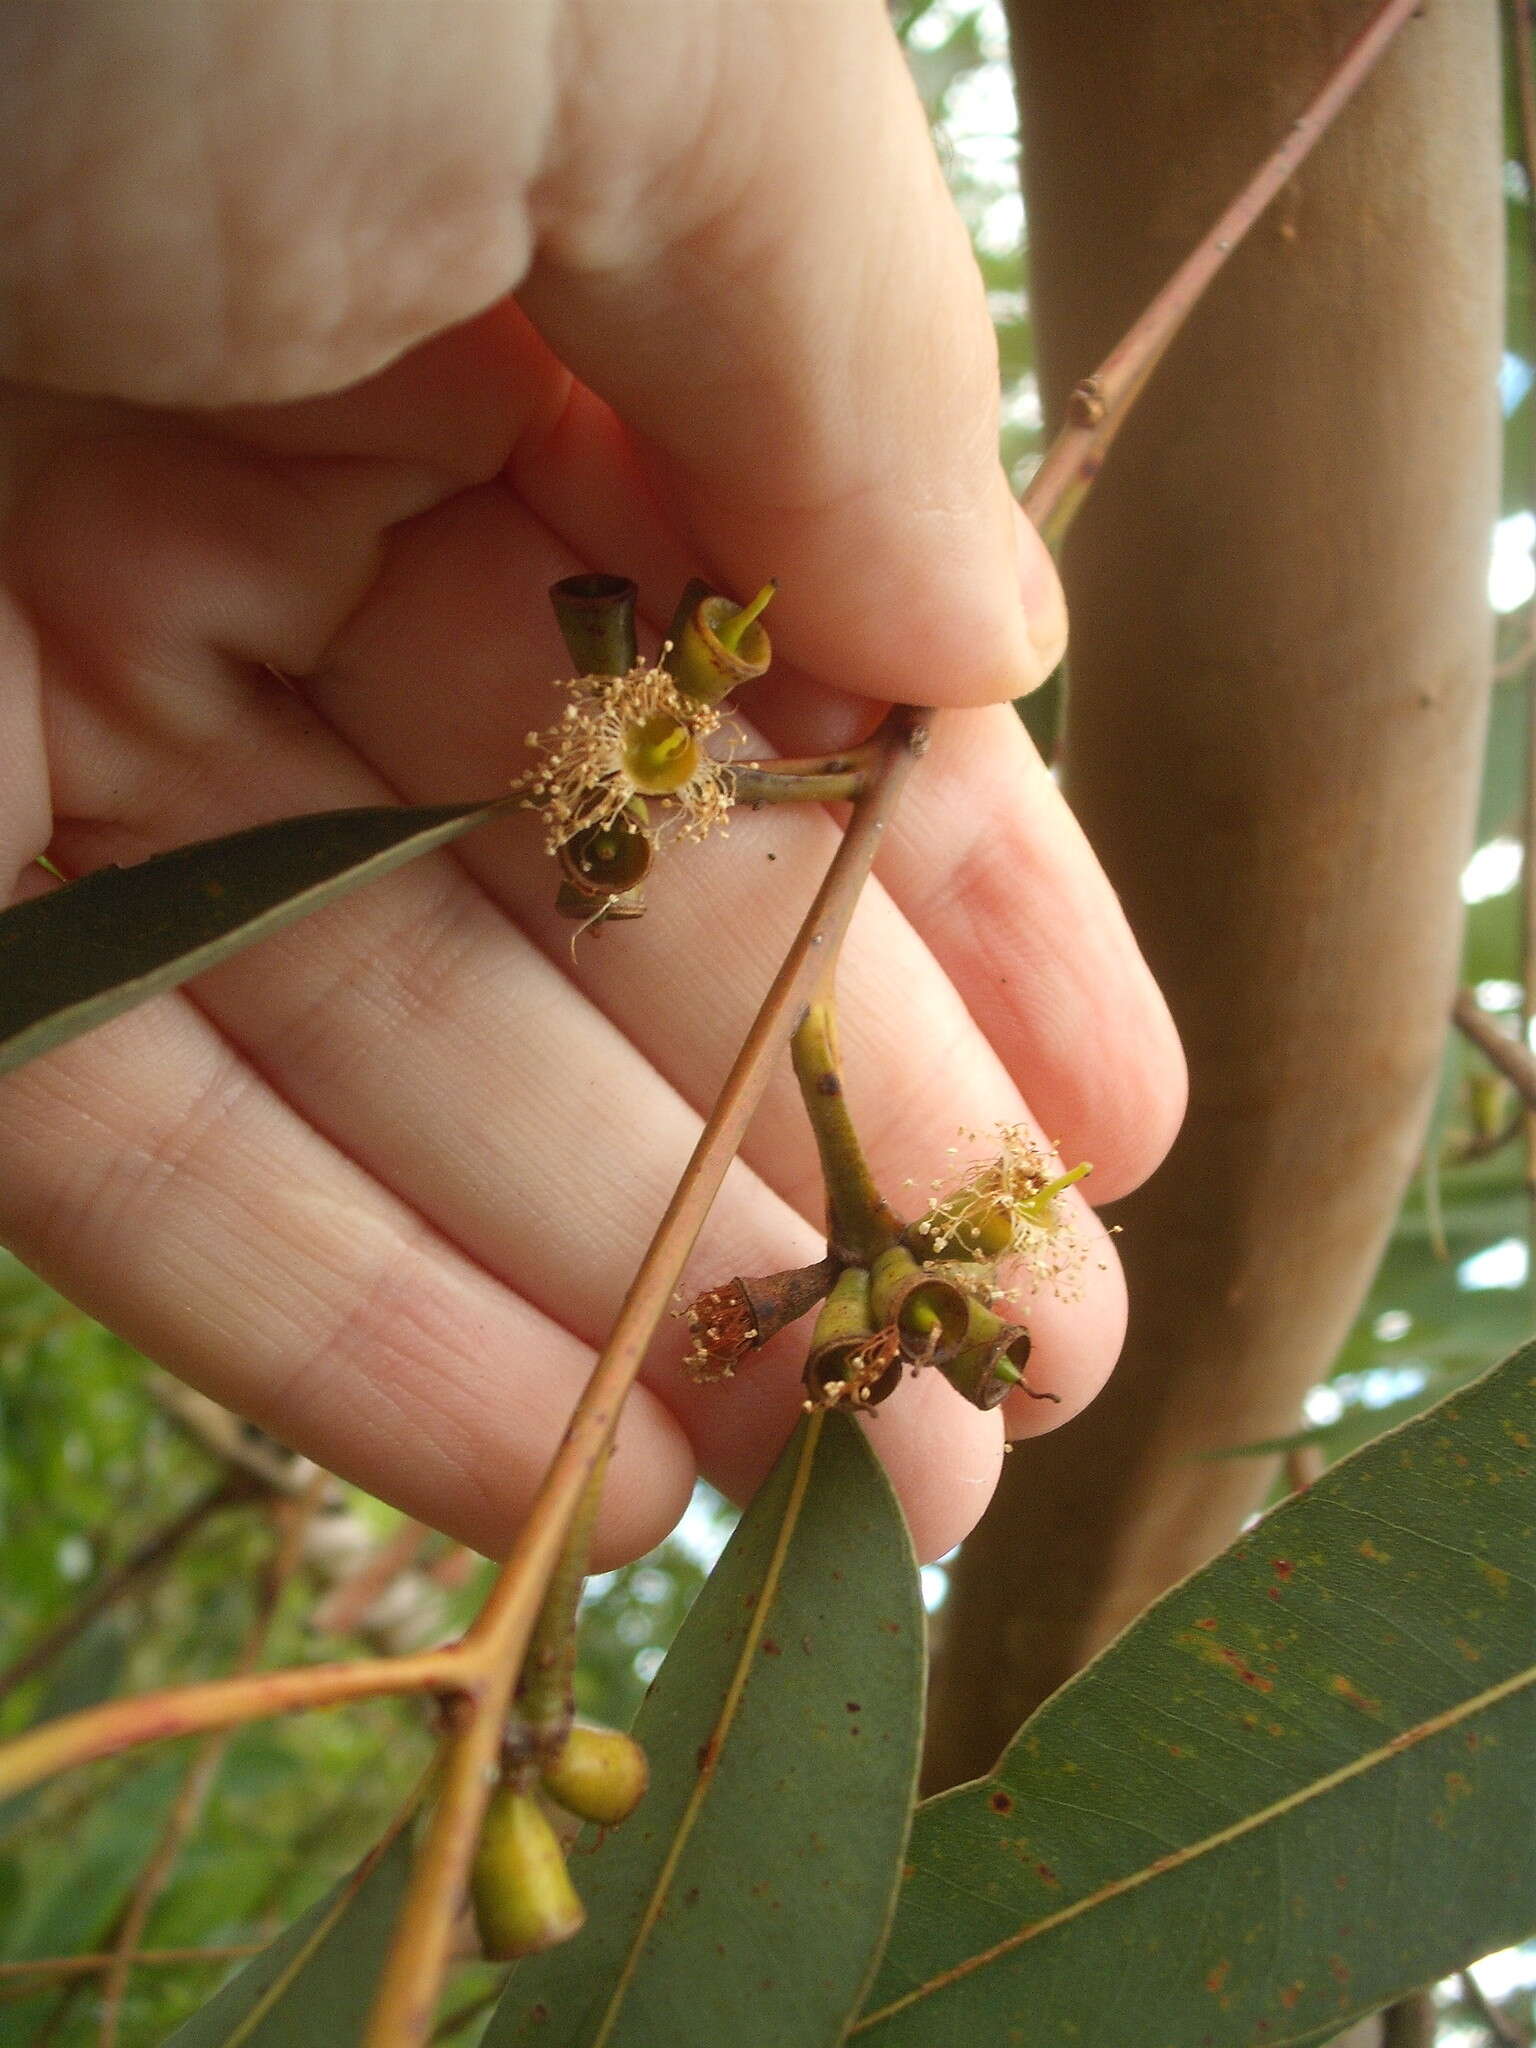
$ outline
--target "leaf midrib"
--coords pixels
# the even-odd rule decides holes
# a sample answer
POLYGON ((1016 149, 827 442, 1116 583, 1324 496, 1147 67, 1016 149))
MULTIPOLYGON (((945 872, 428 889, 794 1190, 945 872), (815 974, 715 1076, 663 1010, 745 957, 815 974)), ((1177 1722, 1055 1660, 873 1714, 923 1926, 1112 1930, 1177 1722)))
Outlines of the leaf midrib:
POLYGON ((1326 1794, 1357 1777, 1536 1684, 1536 1666, 1532 1666, 1393 1737, 1389 1741, 1232 1824, 1105 1885, 1060 1910, 1028 1925, 915 1987, 876 2011, 861 2016, 850 2030, 850 2039, 1086 1912, 1182 1868, 1326 1794))
POLYGON ((719 1712, 706 1745, 706 1761, 700 1769, 597 2028, 589 2048, 601 2048, 609 2040, 647 1944, 662 1913, 676 1872, 714 1781, 731 1728, 741 1704, 755 1656, 776 1596, 792 1538, 799 1523, 826 1411, 817 1411, 810 1419, 789 1494, 757 1600, 719 1712))

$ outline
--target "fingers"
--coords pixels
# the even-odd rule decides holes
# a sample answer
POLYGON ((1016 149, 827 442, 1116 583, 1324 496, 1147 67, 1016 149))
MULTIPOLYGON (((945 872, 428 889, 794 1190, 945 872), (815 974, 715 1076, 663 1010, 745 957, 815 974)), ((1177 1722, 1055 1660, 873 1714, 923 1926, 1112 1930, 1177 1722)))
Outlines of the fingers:
MULTIPOLYGON (((505 759, 511 734, 548 715, 548 691, 523 684, 547 630, 503 565, 513 560, 552 576, 567 566, 524 513, 496 489, 464 495, 394 537, 382 576, 307 687, 330 721, 416 801, 438 800, 448 790, 485 786, 505 759), (431 667, 444 694, 424 696, 414 680, 431 667)), ((516 832, 475 836, 460 854, 491 895, 602 1008, 685 1098, 705 1110, 835 847, 835 828, 818 811, 738 814, 728 840, 666 855, 644 924, 571 944, 571 926, 552 915, 550 865, 516 832)), ((877 882, 867 888, 845 950, 841 975, 850 1089, 877 1171, 898 1203, 904 1181, 927 1182, 943 1170, 960 1129, 984 1131, 1031 1116, 1019 1089, 916 933, 877 882)), ((1067 1304, 1045 1294, 1029 1305, 1041 1380, 1062 1406, 1023 1410, 1017 1421, 1032 1432, 1066 1418, 1091 1398, 1117 1356, 1124 1325, 1123 1285, 1112 1250, 1088 1209, 1068 1198, 1088 1247, 1084 1299, 1067 1304)), ((808 1219, 820 1217, 820 1183, 805 1117, 787 1069, 778 1076, 744 1152, 759 1174, 808 1219)), ((1026 1013, 1008 1039, 1022 1076, 1033 1070, 1026 1013)), ((952 805, 966 794, 952 783, 944 793, 952 805)))
MULTIPOLYGON (((0 1228, 22 1256, 160 1362, 324 1464, 493 1555, 503 1551, 528 1508, 591 1359, 585 1346, 486 1276, 302 1122, 179 996, 161 1000, 0 1082, 0 1123, 8 1169, 0 1185, 0 1228)), ((603 1510, 601 1549, 609 1561, 638 1554, 671 1528, 687 1499, 694 1465, 684 1437, 661 1404, 642 1390, 626 1406, 603 1510)))
MULTIPOLYGON (((642 188, 604 131, 620 83, 597 50, 593 76, 572 91, 566 152, 545 174, 540 249, 520 296, 560 357, 640 435, 641 458, 665 509, 722 586, 745 596, 770 572, 782 579, 774 630, 787 658, 875 697, 961 705, 1016 696, 1042 679, 1060 656, 1066 629, 1055 573, 1033 532, 1020 533, 996 454, 997 364, 980 278, 943 181, 899 50, 879 0, 854 0, 836 8, 719 9, 692 141, 642 188)), ((675 95, 658 102, 675 137, 675 95)))
POLYGON ((341 389, 520 287, 553 349, 637 434, 642 468, 689 549, 726 586, 748 591, 773 572, 785 585, 779 628, 787 656, 875 697, 966 704, 1018 695, 1050 671, 1066 637, 1060 590, 1043 548, 1016 523, 996 453, 997 368, 981 284, 880 0, 722 7, 709 0, 618 8, 609 0, 524 0, 319 11, 304 0, 224 0, 187 17, 108 0, 67 11, 26 0, 6 11, 0 55, 0 370, 22 380, 159 404, 230 405, 341 389))

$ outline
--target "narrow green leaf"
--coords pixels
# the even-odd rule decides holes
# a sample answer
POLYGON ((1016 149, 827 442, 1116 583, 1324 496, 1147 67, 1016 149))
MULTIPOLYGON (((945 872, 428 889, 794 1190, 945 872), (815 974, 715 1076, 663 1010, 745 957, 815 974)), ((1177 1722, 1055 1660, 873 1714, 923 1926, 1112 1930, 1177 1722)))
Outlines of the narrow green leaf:
POLYGON ((518 1966, 484 2048, 530 2042, 546 2048, 834 2048, 871 1975, 890 1916, 911 1809, 920 1741, 924 1624, 915 1565, 903 1519, 860 1426, 836 1414, 803 1423, 746 1514, 687 1619, 635 1725, 650 1760, 653 1786, 634 1818, 571 1866, 589 1914, 586 1930, 567 1946, 518 1966))
POLYGON ((914 1827, 906 1884, 880 1979, 852 2038, 873 2048, 1133 2042, 1140 2048, 1268 2048, 1326 2037, 1399 1994, 1531 1932, 1536 1908, 1536 1345, 1470 1388, 1340 1464, 1161 1601, 1026 1724, 991 1777, 925 1804, 914 1827))
POLYGON ((346 2048, 360 2037, 408 1880, 411 1860, 411 1829, 402 1827, 351 1875, 307 1911, 170 2037, 164 2048, 346 2048))
POLYGON ((441 846, 517 801, 505 796, 488 802, 419 808, 375 807, 289 818, 170 851, 128 868, 110 867, 0 912, 0 1074, 95 1027, 411 859, 441 846))

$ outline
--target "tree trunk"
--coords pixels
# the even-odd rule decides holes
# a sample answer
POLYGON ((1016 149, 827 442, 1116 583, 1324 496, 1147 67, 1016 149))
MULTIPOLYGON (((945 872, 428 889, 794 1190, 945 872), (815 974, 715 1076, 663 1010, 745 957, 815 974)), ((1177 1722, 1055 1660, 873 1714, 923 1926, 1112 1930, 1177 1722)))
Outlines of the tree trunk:
MULTIPOLYGON (((1196 1455, 1290 1430, 1356 1314, 1423 1137, 1452 993, 1459 927, 1458 879, 1473 819, 1492 648, 1484 581, 1496 497, 1503 246, 1496 10, 1485 0, 1432 0, 1224 273, 1148 389, 1066 551, 1074 630, 1065 747, 1069 790, 1169 997, 1192 1063, 1192 1109, 1174 1155, 1149 1187, 1117 1209, 1133 1302, 1131 1337, 1114 1382, 1084 1418, 1015 1452, 997 1502, 956 1570, 935 1693, 930 1776, 941 1784, 984 1770, 1022 1718, 1157 1595, 1228 1543, 1275 1478, 1270 1461, 1196 1462, 1196 1455)), ((1369 10, 1366 1, 1179 0, 1173 5, 1014 0, 1037 328, 1048 414, 1095 364, 1316 88, 1369 10)))

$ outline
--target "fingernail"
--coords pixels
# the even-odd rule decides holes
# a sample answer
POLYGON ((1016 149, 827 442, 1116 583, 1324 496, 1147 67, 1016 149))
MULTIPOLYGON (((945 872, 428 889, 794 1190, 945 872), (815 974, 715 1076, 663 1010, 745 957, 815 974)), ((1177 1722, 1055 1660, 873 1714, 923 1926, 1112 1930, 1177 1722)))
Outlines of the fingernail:
POLYGON ((1065 600, 1055 566, 1042 540, 1017 503, 1013 504, 1019 589, 1026 617, 1028 634, 1040 665, 1036 682, 1043 682, 1060 661, 1066 648, 1068 627, 1065 600))

